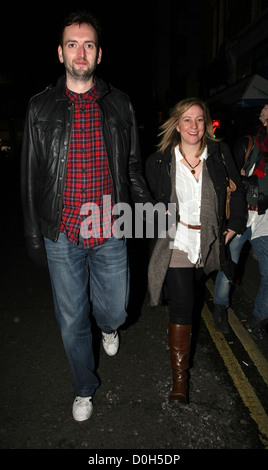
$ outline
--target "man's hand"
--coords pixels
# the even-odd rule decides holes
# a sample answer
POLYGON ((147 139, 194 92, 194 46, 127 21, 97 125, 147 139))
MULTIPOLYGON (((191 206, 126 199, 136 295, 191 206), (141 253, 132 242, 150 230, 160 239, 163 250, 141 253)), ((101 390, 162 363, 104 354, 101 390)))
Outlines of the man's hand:
POLYGON ((47 257, 43 238, 39 238, 35 237, 36 238, 27 238, 26 241, 26 245, 28 254, 32 261, 39 267, 47 267, 47 257))

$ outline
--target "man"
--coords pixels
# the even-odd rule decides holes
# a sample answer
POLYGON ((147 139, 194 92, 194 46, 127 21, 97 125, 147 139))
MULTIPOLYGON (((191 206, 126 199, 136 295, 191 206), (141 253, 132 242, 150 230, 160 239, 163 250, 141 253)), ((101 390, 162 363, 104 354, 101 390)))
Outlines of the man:
POLYGON ((74 420, 81 421, 88 419, 93 412, 92 397, 99 384, 96 376, 92 345, 92 335, 89 317, 90 305, 97 324, 101 330, 104 350, 110 357, 117 353, 119 345, 118 328, 125 322, 129 283, 126 241, 113 235, 112 224, 115 218, 113 210, 116 203, 129 203, 129 187, 132 193, 132 202, 153 202, 148 192, 142 175, 138 142, 138 132, 132 106, 127 96, 95 76, 95 70, 102 57, 98 22, 90 13, 78 12, 70 15, 63 24, 58 52, 59 60, 66 68, 66 76, 60 78, 57 84, 31 99, 28 109, 23 142, 21 172, 22 202, 25 220, 25 233, 28 252, 34 261, 42 265, 48 263, 52 286, 56 317, 60 327, 63 341, 73 374, 76 394, 72 409, 74 420), (99 210, 92 211, 91 230, 81 230, 88 203, 99 210), (112 201, 108 207, 104 200, 112 201))

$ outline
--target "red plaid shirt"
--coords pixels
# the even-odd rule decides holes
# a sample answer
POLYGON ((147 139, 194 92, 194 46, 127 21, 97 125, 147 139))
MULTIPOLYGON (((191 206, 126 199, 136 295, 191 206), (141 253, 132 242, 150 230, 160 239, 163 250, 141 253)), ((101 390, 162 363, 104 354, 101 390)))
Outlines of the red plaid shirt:
POLYGON ((66 88, 66 93, 69 98, 74 101, 74 115, 70 147, 68 159, 64 193, 62 217, 60 231, 65 233, 70 242, 78 245, 81 223, 83 230, 84 248, 90 248, 103 243, 111 234, 112 187, 112 183, 109 171, 107 157, 102 133, 100 112, 96 100, 100 96, 95 84, 88 92, 81 94, 73 92, 66 88), (81 206, 86 203, 90 203, 95 210, 83 211, 84 215, 80 214, 81 206), (109 206, 103 208, 103 195, 111 197, 109 206))

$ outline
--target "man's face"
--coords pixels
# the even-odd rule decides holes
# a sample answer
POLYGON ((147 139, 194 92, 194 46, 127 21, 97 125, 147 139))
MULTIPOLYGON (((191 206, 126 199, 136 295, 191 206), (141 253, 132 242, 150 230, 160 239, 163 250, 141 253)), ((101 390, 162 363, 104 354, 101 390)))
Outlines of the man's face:
POLYGON ((58 46, 58 54, 60 62, 64 64, 66 69, 67 77, 68 78, 75 81, 87 82, 92 77, 98 63, 100 63, 102 53, 101 48, 98 48, 97 41, 97 34, 95 30, 91 25, 85 24, 77 25, 79 24, 74 24, 65 28, 63 35, 63 46, 58 46))

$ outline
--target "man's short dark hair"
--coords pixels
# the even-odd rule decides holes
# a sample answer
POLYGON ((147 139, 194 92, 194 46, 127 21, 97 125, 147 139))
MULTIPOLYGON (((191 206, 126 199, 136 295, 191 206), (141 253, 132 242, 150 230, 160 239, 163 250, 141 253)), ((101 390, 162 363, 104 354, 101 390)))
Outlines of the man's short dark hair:
POLYGON ((71 25, 76 24, 80 25, 85 23, 86 24, 91 25, 95 30, 97 34, 98 47, 100 46, 101 38, 101 26, 98 20, 94 15, 87 11, 76 11, 78 12, 73 12, 68 15, 63 21, 59 32, 59 43, 62 47, 63 45, 63 34, 66 27, 71 25))

